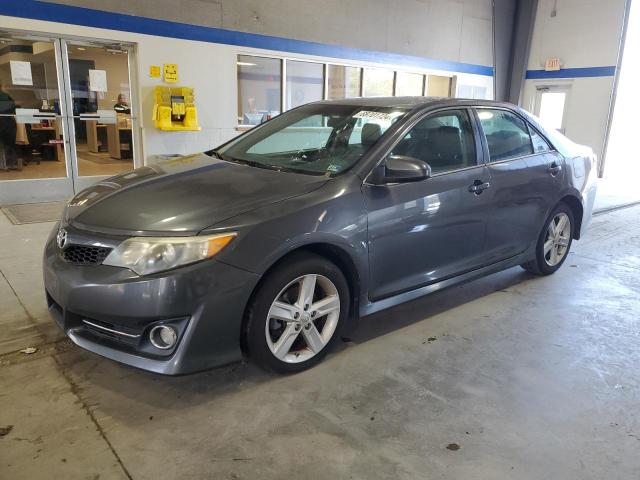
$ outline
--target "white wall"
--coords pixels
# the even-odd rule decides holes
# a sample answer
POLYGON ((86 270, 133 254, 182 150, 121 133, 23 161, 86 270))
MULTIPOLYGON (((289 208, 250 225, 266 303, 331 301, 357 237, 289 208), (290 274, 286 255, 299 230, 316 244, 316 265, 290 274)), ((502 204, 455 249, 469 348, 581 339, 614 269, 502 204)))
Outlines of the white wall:
MULTIPOLYGON (((0 16, 0 28, 6 28, 50 33, 54 35, 71 36, 135 43, 135 51, 132 75, 132 115, 136 115, 145 158, 155 154, 185 154, 204 150, 214 147, 238 134, 237 126, 237 100, 236 55, 241 54, 258 54, 343 63, 347 61, 299 54, 289 56, 281 52, 146 35, 13 17, 0 16), (149 77, 149 66, 176 62, 179 67, 179 85, 194 87, 202 132, 162 132, 154 128, 151 116, 153 107, 153 86, 163 85, 162 80, 149 77)), ((458 83, 485 85, 488 92, 492 92, 493 82, 491 77, 466 74, 459 74, 458 83)), ((452 72, 412 68, 408 71, 446 75, 457 74, 452 72)), ((358 65, 385 66, 389 68, 408 70, 400 65, 385 65, 357 61, 358 65)))
MULTIPOLYGON (((622 30, 625 7, 625 0, 539 0, 527 70, 543 70, 547 58, 561 58, 561 69, 610 66, 616 66, 622 30), (556 4, 556 16, 551 16, 556 4)), ((565 108, 565 121, 566 135, 576 142, 590 146, 600 158, 605 139, 608 115, 613 90, 614 76, 598 77, 526 80, 524 89, 522 106, 533 112, 537 86, 564 85, 570 86, 570 91, 565 108)))
POLYGON ((640 164, 635 146, 637 142, 638 130, 637 124, 638 104, 638 83, 640 79, 640 0, 634 0, 631 4, 624 47, 624 51, 613 116, 607 148, 604 176, 610 178, 616 178, 616 184, 626 184, 633 189, 635 198, 637 196, 637 180, 640 176, 640 164))
POLYGON ((47 0, 49 2, 197 25, 303 40, 363 49, 490 66, 493 62, 492 49, 492 0, 214 0, 144 0, 47 0))

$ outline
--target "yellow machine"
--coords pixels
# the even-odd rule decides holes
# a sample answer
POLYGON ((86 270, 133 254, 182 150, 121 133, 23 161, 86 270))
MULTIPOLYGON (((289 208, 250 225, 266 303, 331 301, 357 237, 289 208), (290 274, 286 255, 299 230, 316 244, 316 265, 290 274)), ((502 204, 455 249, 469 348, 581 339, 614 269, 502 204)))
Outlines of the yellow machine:
POLYGON ((154 90, 155 101, 153 114, 154 124, 158 129, 165 131, 198 131, 201 129, 198 124, 197 115, 197 111, 194 102, 194 95, 193 88, 187 87, 172 87, 156 86, 154 90))

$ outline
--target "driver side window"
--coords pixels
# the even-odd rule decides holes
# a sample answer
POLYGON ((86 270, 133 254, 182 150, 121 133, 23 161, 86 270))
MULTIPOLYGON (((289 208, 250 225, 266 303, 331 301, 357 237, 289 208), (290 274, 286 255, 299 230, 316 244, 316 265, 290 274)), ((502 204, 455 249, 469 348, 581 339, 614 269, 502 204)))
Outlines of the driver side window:
POLYGON ((467 110, 448 110, 428 116, 417 123, 394 148, 391 154, 409 156, 425 161, 431 168, 432 174, 437 174, 477 165, 473 132, 467 110))

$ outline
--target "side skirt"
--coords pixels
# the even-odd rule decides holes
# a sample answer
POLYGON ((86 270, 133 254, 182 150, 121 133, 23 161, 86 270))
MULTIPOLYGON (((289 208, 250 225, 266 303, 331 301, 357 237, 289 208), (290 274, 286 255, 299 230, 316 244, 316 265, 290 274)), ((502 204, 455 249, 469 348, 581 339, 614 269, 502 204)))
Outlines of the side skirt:
POLYGON ((373 302, 368 302, 360 307, 360 316, 363 317, 398 305, 424 296, 451 286, 470 281, 522 264, 530 260, 532 255, 527 250, 527 252, 485 267, 454 277, 390 297, 373 302))

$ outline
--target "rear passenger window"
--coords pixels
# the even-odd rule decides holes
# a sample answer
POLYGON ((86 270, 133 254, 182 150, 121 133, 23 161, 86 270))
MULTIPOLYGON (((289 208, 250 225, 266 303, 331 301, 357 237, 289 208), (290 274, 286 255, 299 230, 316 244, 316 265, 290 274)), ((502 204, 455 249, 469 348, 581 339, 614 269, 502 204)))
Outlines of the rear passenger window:
POLYGON ((546 152, 551 150, 551 148, 547 141, 534 129, 531 127, 529 127, 533 148, 535 153, 541 153, 546 152))
POLYGON ((526 123, 516 115, 503 110, 479 109, 478 114, 480 121, 486 137, 490 156, 490 161, 495 162, 532 154, 533 148, 526 123))
POLYGON ((410 156, 424 161, 430 165, 433 174, 440 173, 476 165, 476 155, 474 139, 468 113, 462 110, 449 110, 431 115, 418 122, 410 131, 396 146, 391 153, 397 155, 410 156))

